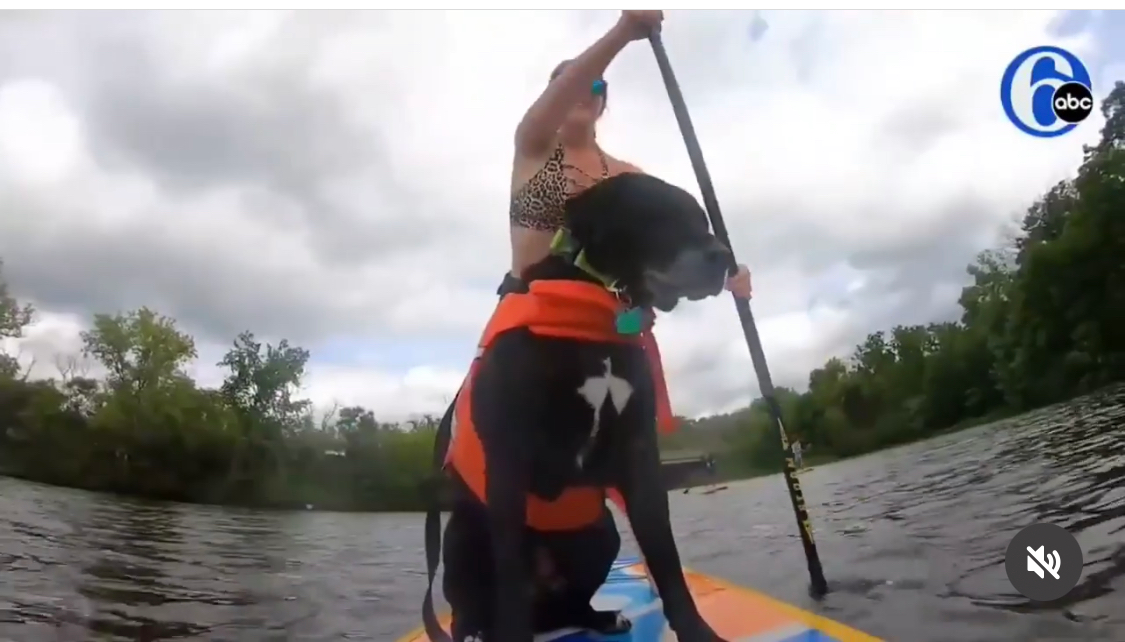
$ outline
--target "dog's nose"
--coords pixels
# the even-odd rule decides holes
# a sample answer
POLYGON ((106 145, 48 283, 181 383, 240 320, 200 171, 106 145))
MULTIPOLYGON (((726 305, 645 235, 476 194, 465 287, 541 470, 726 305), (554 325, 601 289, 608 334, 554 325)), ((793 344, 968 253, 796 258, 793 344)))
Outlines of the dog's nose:
POLYGON ((729 250, 717 241, 710 245, 705 255, 705 259, 709 266, 717 268, 722 268, 724 271, 732 267, 731 254, 729 250))

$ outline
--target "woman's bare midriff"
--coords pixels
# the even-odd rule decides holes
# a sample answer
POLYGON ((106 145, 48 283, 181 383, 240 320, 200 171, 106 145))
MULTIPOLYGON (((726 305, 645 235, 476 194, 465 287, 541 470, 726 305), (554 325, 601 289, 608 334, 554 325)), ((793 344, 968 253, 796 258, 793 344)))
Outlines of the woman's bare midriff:
POLYGON ((519 279, 523 270, 529 266, 547 257, 550 252, 550 246, 556 232, 551 231, 533 230, 512 225, 511 230, 512 261, 511 274, 519 279))

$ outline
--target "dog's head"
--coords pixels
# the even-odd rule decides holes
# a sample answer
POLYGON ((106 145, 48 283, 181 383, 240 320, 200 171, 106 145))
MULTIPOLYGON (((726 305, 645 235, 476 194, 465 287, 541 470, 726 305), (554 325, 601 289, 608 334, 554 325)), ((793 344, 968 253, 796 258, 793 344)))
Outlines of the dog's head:
POLYGON ((572 237, 584 252, 584 258, 591 268, 616 282, 634 304, 669 311, 683 298, 696 300, 721 293, 732 262, 730 251, 711 234, 705 212, 694 197, 682 189, 649 175, 629 173, 604 180, 568 201, 566 207, 566 225, 572 237))

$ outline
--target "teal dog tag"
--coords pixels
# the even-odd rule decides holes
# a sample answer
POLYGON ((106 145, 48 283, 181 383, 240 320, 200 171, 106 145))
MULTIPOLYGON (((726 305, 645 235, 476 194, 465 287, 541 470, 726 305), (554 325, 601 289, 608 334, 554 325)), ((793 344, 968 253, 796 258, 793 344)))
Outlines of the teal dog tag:
POLYGON ((619 334, 626 335, 636 335, 641 333, 643 325, 643 316, 640 308, 631 308, 624 311, 618 312, 616 318, 616 329, 619 334))

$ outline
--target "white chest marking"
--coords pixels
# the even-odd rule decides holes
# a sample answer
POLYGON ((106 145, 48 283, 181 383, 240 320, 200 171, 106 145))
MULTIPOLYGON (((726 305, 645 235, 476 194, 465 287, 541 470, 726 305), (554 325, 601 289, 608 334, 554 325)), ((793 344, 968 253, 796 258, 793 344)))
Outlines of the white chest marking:
POLYGON ((585 400, 593 410, 593 422, 589 437, 586 444, 579 453, 577 457, 577 463, 580 468, 595 441, 600 429, 600 413, 608 397, 619 415, 623 412, 633 392, 633 388, 628 381, 613 374, 611 358, 603 359, 604 371, 602 375, 588 378, 577 391, 585 400))

